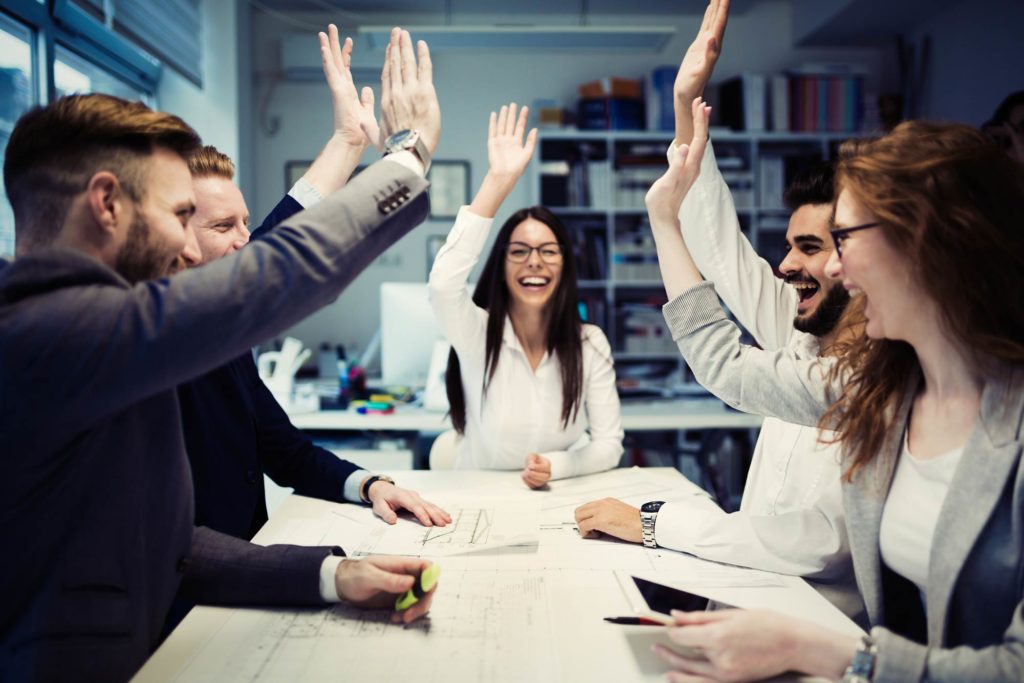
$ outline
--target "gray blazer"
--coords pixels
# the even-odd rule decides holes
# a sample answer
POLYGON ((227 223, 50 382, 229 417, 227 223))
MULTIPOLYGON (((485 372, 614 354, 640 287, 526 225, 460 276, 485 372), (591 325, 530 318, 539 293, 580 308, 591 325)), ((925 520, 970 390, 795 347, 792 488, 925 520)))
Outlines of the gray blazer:
MULTIPOLYGON (((931 549, 926 611, 927 645, 915 643, 885 628, 879 537, 882 510, 901 451, 903 428, 893 430, 880 454, 843 488, 854 570, 879 647, 874 681, 994 682, 1024 680, 1024 468, 1020 467, 1024 437, 1024 366, 1005 366, 984 388, 979 418, 970 435, 939 516, 931 549)), ((772 353, 741 345, 739 329, 727 319, 709 282, 684 292, 663 308, 674 339, 699 382, 738 409, 808 425, 815 425, 836 391, 824 381, 829 361, 798 360, 784 349, 772 353)), ((917 380, 895 415, 895 425, 906 425, 917 380)))
POLYGON ((382 161, 368 168, 334 196, 284 222, 273 233, 219 262, 133 287, 107 266, 75 250, 45 249, 0 266, 0 546, 6 555, 0 566, 0 676, 5 680, 124 680, 140 667, 157 643, 169 605, 179 585, 196 601, 232 604, 320 604, 319 569, 330 548, 260 547, 204 529, 193 531, 193 497, 175 387, 226 362, 332 301, 376 256, 424 219, 427 210, 426 181, 396 162, 382 161))

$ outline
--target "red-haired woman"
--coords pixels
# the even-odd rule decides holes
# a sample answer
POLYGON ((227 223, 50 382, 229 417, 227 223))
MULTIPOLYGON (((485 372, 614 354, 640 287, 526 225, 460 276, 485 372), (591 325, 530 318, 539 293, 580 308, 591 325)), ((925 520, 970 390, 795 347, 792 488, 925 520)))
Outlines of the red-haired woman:
POLYGON ((746 680, 796 670, 848 681, 1022 681, 1024 674, 1024 469, 1021 465, 1024 398, 1024 170, 974 129, 962 125, 908 122, 880 140, 845 144, 838 163, 833 255, 827 271, 855 293, 866 323, 866 335, 852 342, 830 368, 825 361, 799 361, 784 351, 770 353, 740 345, 738 330, 725 317, 710 285, 702 284, 677 228, 678 205, 698 172, 706 134, 706 113, 688 150, 676 155, 668 173, 651 187, 647 201, 669 299, 664 312, 678 345, 696 375, 732 406, 837 430, 845 459, 844 503, 856 576, 873 629, 863 640, 784 616, 756 610, 678 614, 672 641, 704 650, 704 660, 660 650, 678 670, 672 680, 746 680))

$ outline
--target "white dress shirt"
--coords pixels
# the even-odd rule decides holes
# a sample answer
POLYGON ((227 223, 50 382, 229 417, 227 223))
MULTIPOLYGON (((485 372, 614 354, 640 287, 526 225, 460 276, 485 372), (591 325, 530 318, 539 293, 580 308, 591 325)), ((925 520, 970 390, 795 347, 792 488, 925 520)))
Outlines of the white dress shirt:
POLYGON ((582 405, 575 418, 563 427, 561 367, 557 355, 545 354, 537 368, 533 370, 508 318, 505 322, 500 353, 495 373, 483 395, 487 312, 474 304, 466 283, 486 243, 493 221, 474 214, 465 206, 460 209, 456 222, 436 257, 429 279, 430 300, 440 327, 459 357, 466 408, 466 432, 458 447, 455 468, 522 470, 529 454, 536 453, 550 460, 553 480, 615 468, 621 458, 623 433, 610 344, 599 327, 584 324, 582 333, 583 379, 582 405))
MULTIPOLYGON (((820 444, 818 430, 766 417, 755 446, 739 512, 727 513, 707 499, 667 503, 660 511, 656 523, 656 541, 659 545, 692 553, 703 558, 772 571, 815 578, 843 586, 837 591, 821 590, 846 612, 859 611, 858 600, 848 600, 846 594, 855 592, 842 504, 838 445, 820 444)), ((776 276, 768 263, 758 256, 742 233, 729 189, 718 169, 713 149, 709 142, 698 179, 685 198, 679 213, 683 236, 698 268, 711 282, 732 313, 765 350, 789 346, 801 357, 816 358, 820 348, 816 337, 793 329, 797 306, 796 292, 776 276)), ((827 431, 819 435, 827 441, 834 435, 827 431)))

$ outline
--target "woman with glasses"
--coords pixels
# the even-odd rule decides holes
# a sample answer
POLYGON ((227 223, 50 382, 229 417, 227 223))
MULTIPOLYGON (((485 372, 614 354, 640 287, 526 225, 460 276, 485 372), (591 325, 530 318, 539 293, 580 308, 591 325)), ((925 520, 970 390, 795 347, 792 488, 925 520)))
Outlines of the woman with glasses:
POLYGON ((471 297, 466 283, 487 241, 495 214, 527 167, 537 144, 535 128, 524 139, 528 110, 524 106, 518 116, 513 103, 490 115, 488 138, 489 170, 470 206, 462 208, 445 244, 435 258, 429 281, 431 302, 440 325, 452 347, 446 380, 452 422, 462 438, 457 451, 456 468, 521 469, 523 481, 532 488, 543 487, 549 480, 606 470, 616 466, 622 453, 622 431, 610 345, 599 327, 582 323, 578 309, 576 268, 569 233, 556 216, 542 206, 517 210, 500 228, 471 297))
POLYGON ((703 652, 698 659, 660 647, 661 654, 678 669, 671 681, 750 680, 794 670, 846 681, 1024 681, 1024 571, 1024 299, 1024 170, 976 130, 963 125, 907 122, 879 140, 845 143, 836 169, 835 250, 826 271, 854 293, 866 323, 865 334, 847 345, 829 368, 824 361, 800 361, 784 350, 771 353, 740 345, 738 329, 725 318, 712 288, 702 283, 675 222, 681 200, 698 173, 706 135, 706 116, 693 141, 648 192, 647 202, 669 300, 664 312, 674 337, 695 374, 734 406, 836 431, 843 456, 845 510, 855 573, 873 629, 860 638, 759 609, 677 614, 671 641, 703 652))

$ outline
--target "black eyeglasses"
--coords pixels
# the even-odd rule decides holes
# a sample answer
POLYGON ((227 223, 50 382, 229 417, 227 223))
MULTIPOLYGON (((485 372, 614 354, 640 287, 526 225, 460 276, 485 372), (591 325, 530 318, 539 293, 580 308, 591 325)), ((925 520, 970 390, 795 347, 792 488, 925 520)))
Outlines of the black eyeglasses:
POLYGON ((555 264, 562 261, 562 251, 561 247, 558 243, 554 242, 545 243, 538 246, 533 246, 520 242, 511 242, 507 245, 506 254, 508 261, 515 263, 522 263, 527 261, 534 250, 538 252, 542 261, 549 264, 555 264))
POLYGON ((877 227, 882 224, 879 222, 874 222, 855 226, 830 229, 830 232, 838 259, 842 257, 842 246, 848 235, 854 232, 871 228, 877 227))

